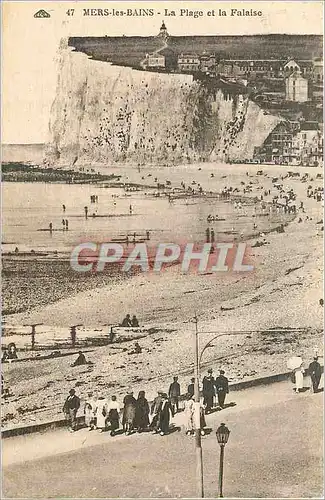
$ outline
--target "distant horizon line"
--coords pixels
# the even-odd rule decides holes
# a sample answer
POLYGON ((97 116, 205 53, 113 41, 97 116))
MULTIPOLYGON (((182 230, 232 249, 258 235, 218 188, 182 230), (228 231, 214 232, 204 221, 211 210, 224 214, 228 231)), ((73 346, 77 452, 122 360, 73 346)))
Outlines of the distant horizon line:
MULTIPOLYGON (((232 33, 234 34, 195 34, 187 35, 189 34, 180 35, 176 35, 168 34, 169 38, 173 37, 176 38, 180 37, 185 38, 189 38, 198 36, 203 37, 225 37, 234 36, 243 37, 266 36, 318 36, 324 38, 324 34, 310 33, 265 33, 243 34, 238 34, 232 33)), ((158 37, 160 34, 142 35, 119 35, 109 36, 104 34, 102 35, 69 35, 68 38, 90 38, 94 37, 99 38, 132 38, 137 37, 141 38, 154 37, 158 37)))

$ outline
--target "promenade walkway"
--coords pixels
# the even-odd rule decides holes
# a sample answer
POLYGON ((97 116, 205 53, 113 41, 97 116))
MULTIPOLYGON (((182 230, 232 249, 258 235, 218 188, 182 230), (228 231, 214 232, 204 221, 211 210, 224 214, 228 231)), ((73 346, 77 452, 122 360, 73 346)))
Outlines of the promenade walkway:
MULTIPOLYGON (((164 437, 147 433, 138 435, 109 437, 109 433, 88 432, 85 428, 71 435, 64 429, 30 435, 3 439, 3 493, 5 497, 79 497, 83 498, 100 497, 195 497, 195 440, 176 428, 182 424, 182 412, 174 418, 175 431, 164 437)), ((225 461, 225 496, 242 497, 320 497, 322 493, 322 451, 323 393, 313 394, 309 391, 299 394, 293 392, 291 382, 281 382, 266 386, 261 386, 230 394, 228 402, 236 402, 234 406, 207 416, 207 425, 213 431, 202 439, 206 497, 216 497, 219 449, 214 431, 221 422, 225 422, 231 430, 225 461)))

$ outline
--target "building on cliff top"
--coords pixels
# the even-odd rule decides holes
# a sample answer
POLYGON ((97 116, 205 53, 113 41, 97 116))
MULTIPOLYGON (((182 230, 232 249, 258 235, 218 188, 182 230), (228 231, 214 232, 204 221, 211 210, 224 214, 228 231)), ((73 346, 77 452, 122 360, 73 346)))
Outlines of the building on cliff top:
POLYGON ((183 54, 183 53, 178 56, 178 67, 179 71, 188 72, 198 72, 200 69, 200 59, 198 55, 196 54, 183 54))
POLYGON ((160 54, 161 53, 154 53, 150 54, 146 54, 145 62, 144 63, 144 67, 149 68, 165 68, 165 56, 160 54))
POLYGON ((308 101, 308 80, 302 76, 300 70, 294 70, 286 79, 286 100, 289 101, 300 102, 304 102, 308 101))

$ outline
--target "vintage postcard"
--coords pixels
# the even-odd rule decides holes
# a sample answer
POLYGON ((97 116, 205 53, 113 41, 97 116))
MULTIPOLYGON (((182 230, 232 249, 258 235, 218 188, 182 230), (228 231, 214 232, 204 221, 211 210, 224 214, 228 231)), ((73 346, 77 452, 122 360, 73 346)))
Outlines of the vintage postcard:
POLYGON ((323 498, 323 237, 324 233, 323 146, 323 1, 206 1, 115 2, 91 1, 2 2, 2 336, 1 340, 2 498, 323 498))

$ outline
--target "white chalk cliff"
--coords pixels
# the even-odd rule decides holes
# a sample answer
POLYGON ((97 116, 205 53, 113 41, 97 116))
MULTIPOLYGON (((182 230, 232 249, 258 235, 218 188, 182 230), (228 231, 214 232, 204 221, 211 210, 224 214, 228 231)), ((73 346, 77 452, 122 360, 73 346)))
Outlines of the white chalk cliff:
POLYGON ((66 166, 79 165, 111 164, 115 162, 166 164, 206 161, 221 161, 242 160, 252 158, 255 146, 260 146, 280 118, 266 114, 245 95, 229 96, 219 89, 212 93, 200 82, 194 81, 192 75, 156 73, 115 66, 105 62, 91 60, 84 54, 72 51, 63 41, 60 48, 59 69, 56 96, 51 110, 50 129, 51 140, 47 150, 46 159, 50 164, 66 166))

